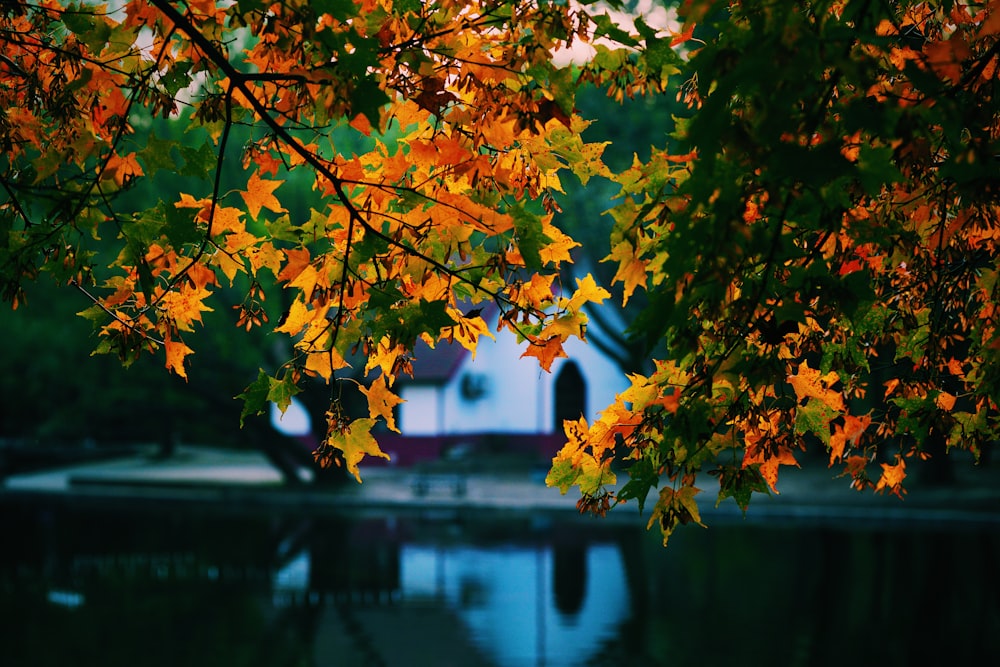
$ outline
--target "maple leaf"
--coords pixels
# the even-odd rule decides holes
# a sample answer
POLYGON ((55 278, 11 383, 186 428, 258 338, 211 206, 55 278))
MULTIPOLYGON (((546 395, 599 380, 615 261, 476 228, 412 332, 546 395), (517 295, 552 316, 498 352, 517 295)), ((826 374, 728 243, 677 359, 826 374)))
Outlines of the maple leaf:
POLYGON ((784 446, 778 446, 776 451, 772 454, 767 452, 764 448, 759 449, 754 455, 744 457, 742 464, 744 469, 757 465, 761 476, 767 483, 771 491, 778 495, 777 486, 778 470, 781 465, 786 465, 800 467, 794 456, 792 450, 784 446))
POLYGON ((315 373, 322 377, 325 381, 330 382, 333 377, 334 372, 343 368, 350 366, 342 356, 334 347, 328 350, 308 353, 304 367, 307 371, 315 373))
POLYGON ((449 335, 461 345, 472 353, 472 357, 475 358, 479 337, 484 335, 490 338, 496 339, 485 322, 479 315, 468 317, 458 309, 448 307, 447 312, 456 323, 454 327, 448 327, 449 335))
POLYGON ((601 261, 618 261, 619 265, 613 280, 623 284, 623 293, 622 306, 626 305, 637 287, 646 287, 647 281, 646 265, 638 256, 631 243, 627 241, 622 241, 615 245, 610 254, 601 261))
POLYGON ((262 180, 255 171, 247 182, 247 190, 239 192, 248 207, 248 211, 253 219, 257 219, 262 207, 277 213, 285 212, 286 210, 272 193, 285 181, 273 180, 262 180))
POLYGON ((285 282, 289 282, 293 280, 309 266, 311 261, 310 253, 308 249, 304 248, 292 248, 284 251, 287 261, 285 265, 279 272, 276 277, 278 281, 285 282))
POLYGON ((165 366, 179 376, 187 380, 188 378, 184 364, 184 360, 188 355, 193 354, 193 350, 181 341, 166 339, 164 344, 166 355, 166 362, 165 366))
POLYGON ((291 305, 283 318, 283 322, 278 326, 274 328, 274 332, 281 332, 286 333, 291 336, 298 334, 316 315, 316 311, 312 310, 300 299, 296 299, 291 305))
POLYGON ((389 429, 398 433, 400 432, 396 425, 393 413, 394 406, 401 404, 404 400, 389 390, 384 375, 380 375, 369 387, 361 387, 361 391, 367 398, 371 418, 382 417, 389 429))
POLYGON ((859 418, 847 413, 844 417, 844 425, 837 424, 833 433, 830 437, 830 467, 836 462, 842 460, 845 449, 849 446, 855 446, 863 433, 871 423, 871 417, 866 415, 859 418))
POLYGON ((906 476, 905 469, 905 462, 901 456, 897 454, 895 464, 881 463, 882 473, 875 488, 875 492, 882 493, 888 491, 900 498, 907 492, 902 487, 902 483, 906 476))
POLYGON ((367 456, 374 456, 389 460, 389 455, 383 452, 375 439, 371 434, 371 430, 375 423, 373 419, 360 418, 355 420, 343 429, 332 429, 325 440, 325 444, 343 452, 345 466, 354 476, 358 483, 362 481, 358 464, 367 456))
POLYGON ((698 488, 684 484, 680 489, 665 487, 661 489, 647 525, 647 529, 659 526, 663 539, 663 545, 666 546, 675 529, 680 525, 685 525, 693 522, 704 527, 700 517, 700 513, 694 496, 700 492, 698 488))
POLYGON ((611 295, 603 288, 598 286, 592 274, 588 273, 585 277, 576 279, 577 285, 577 289, 571 298, 566 302, 564 307, 571 311, 579 310, 584 304, 589 303, 600 304, 611 295))
POLYGON ((204 300, 211 295, 210 291, 202 287, 195 287, 189 284, 184 284, 175 292, 169 292, 163 296, 162 301, 165 310, 169 317, 174 320, 179 330, 184 331, 193 331, 192 323, 201 321, 201 312, 213 310, 204 304, 204 300))
POLYGON ((544 339, 553 336, 558 337, 562 340, 566 340, 571 336, 575 336, 581 339, 585 339, 585 333, 588 320, 587 316, 581 312, 571 312, 554 318, 543 330, 539 336, 544 339))
POLYGON ((573 262, 569 251, 581 245, 556 227, 547 219, 543 219, 542 232, 549 241, 539 249, 539 256, 543 264, 553 264, 556 268, 563 262, 573 262))
POLYGON ((557 358, 567 356, 563 348, 562 339, 558 336, 553 336, 546 339, 529 338, 529 345, 521 357, 536 357, 544 371, 550 371, 552 362, 557 358))
POLYGON ((811 369, 806 361, 802 361, 798 368, 798 374, 788 375, 788 380, 800 401, 807 398, 816 398, 830 408, 842 412, 846 410, 842 394, 828 387, 840 381, 837 373, 832 371, 824 375, 818 370, 811 369))

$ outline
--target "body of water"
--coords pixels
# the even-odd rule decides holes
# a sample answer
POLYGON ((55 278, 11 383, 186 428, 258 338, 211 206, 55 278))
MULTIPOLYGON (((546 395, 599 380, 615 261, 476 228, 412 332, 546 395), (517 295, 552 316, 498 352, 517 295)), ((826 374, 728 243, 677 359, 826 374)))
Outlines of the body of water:
POLYGON ((941 527, 729 522, 681 530, 666 549, 642 526, 554 515, 481 517, 453 513, 357 516, 195 512, 0 505, 5 533, 0 580, 0 663, 11 667, 262 666, 463 665, 511 667, 542 665, 829 665, 992 664, 1000 652, 1000 538, 994 527, 941 527))

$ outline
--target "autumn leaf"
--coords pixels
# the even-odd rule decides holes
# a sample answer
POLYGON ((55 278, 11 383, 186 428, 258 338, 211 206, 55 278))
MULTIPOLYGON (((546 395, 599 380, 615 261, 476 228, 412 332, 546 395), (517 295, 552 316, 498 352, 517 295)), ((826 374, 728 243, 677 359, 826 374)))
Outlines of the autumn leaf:
POLYGON ((693 497, 701 491, 693 486, 684 485, 679 489, 665 487, 661 489, 646 528, 659 527, 663 538, 663 545, 666 546, 670 537, 678 526, 693 523, 705 527, 701 521, 698 506, 693 497))
POLYGON ((791 449, 784 446, 779 446, 773 454, 762 448, 757 451, 755 455, 745 457, 741 466, 745 469, 755 465, 758 467, 761 476, 773 493, 778 494, 777 486, 778 470, 781 465, 800 467, 791 449))
POLYGON ((389 455, 383 452, 370 432, 375 423, 373 419, 362 419, 353 420, 344 430, 333 429, 327 436, 325 444, 342 452, 344 457, 344 464, 348 471, 353 474, 359 484, 362 480, 360 474, 359 463, 367 456, 374 456, 389 460, 389 455))
POLYGON ((246 204, 252 218, 257 220, 261 208, 266 208, 274 212, 280 213, 287 211, 273 193, 284 181, 270 180, 262 180, 255 171, 251 176, 247 184, 247 190, 240 193, 246 204))
POLYGON ((336 371, 351 366, 334 347, 330 349, 319 351, 307 351, 306 361, 304 365, 305 370, 321 377, 328 383, 332 380, 336 371))
POLYGON ((945 391, 940 391, 935 399, 935 404, 942 410, 949 412, 953 410, 957 399, 954 395, 945 391))
POLYGON ((787 377, 800 401, 809 398, 815 398, 833 410, 842 411, 846 410, 842 394, 829 388, 840 380, 838 374, 832 371, 824 375, 817 370, 811 369, 807 361, 802 361, 798 368, 798 373, 787 377))
POLYGON ((617 261, 619 265, 613 281, 623 283, 623 296, 622 305, 625 306, 636 288, 641 287, 645 288, 647 283, 647 276, 645 263, 641 261, 631 243, 627 241, 622 241, 615 245, 610 254, 601 261, 617 261))
POLYGON ((361 391, 367 398, 370 416, 373 420, 380 416, 385 420, 387 427, 391 430, 399 433, 393 412, 394 407, 406 401, 389 390, 384 375, 380 375, 369 387, 361 387, 361 391))
POLYGON ((875 487, 875 491, 879 493, 883 493, 887 491, 901 498, 907 491, 902 487, 902 483, 906 476, 905 469, 905 462, 902 457, 897 454, 895 464, 881 463, 882 473, 875 487))
POLYGON ((457 323, 453 326, 447 328, 449 337, 471 352, 474 359, 477 350, 480 336, 496 339, 482 318, 479 314, 469 317, 456 308, 448 308, 446 313, 457 323))
POLYGON ((552 362, 557 358, 567 356, 562 345, 562 339, 558 336, 552 336, 543 340, 533 339, 529 339, 529 344, 521 356, 524 357, 534 357, 538 359, 541 367, 546 371, 550 371, 552 362))
POLYGON ((213 310, 203 302, 212 294, 207 289, 184 284, 175 292, 169 292, 163 296, 162 301, 164 309, 168 316, 175 321, 177 328, 182 331, 193 331, 193 322, 201 322, 201 313, 213 310))
POLYGON ((178 375, 186 380, 188 379, 187 373, 184 367, 184 360, 188 355, 193 354, 193 350, 181 341, 166 339, 164 344, 166 355, 166 367, 178 375))
POLYGON ((588 273, 585 277, 576 279, 577 288, 570 299, 565 303, 564 307, 571 311, 578 310, 588 303, 600 304, 611 295, 603 288, 598 286, 592 274, 588 273))
POLYGON ((352 423, 332 400, 329 435, 348 453, 354 475, 363 455, 380 455, 369 431, 382 418, 393 428, 394 382, 412 369, 414 343, 456 342, 475 355, 491 334, 477 307, 498 305, 497 331, 508 328, 547 372, 575 335, 619 365, 628 387, 592 422, 565 420, 567 446, 553 462, 551 483, 580 488, 582 508, 603 514, 618 499, 643 498, 665 480, 653 516, 664 535, 698 519, 694 483, 701 474, 720 475, 720 494, 745 509, 753 493, 775 490, 780 465, 795 465, 794 448, 818 440, 860 488, 902 494, 903 458, 883 466, 878 485, 866 476, 871 462, 921 454, 915 444, 943 435, 949 447, 978 455, 1000 437, 1000 411, 993 388, 999 336, 1000 228, 995 209, 999 15, 993 4, 959 3, 803 3, 800 11, 753 12, 739 3, 685 3, 681 28, 660 28, 637 16, 619 23, 601 2, 526 3, 512 12, 493 3, 325 2, 306 12, 252 2, 133 0, 121 12, 56 0, 0 11, 0 182, 10 196, 0 201, 0 298, 24 309, 28 284, 42 275, 93 304, 83 312, 97 332, 96 352, 116 354, 125 365, 164 346, 168 371, 185 377, 195 328, 210 327, 203 344, 243 345, 279 369, 246 387, 240 423, 272 402, 282 409, 319 377, 332 384, 368 381, 369 418, 352 423), (578 32, 590 55, 565 68, 550 56, 578 32), (622 496, 603 488, 613 453, 631 464, 622 496), (603 260, 623 298, 619 306, 586 269, 603 260), (239 338, 217 329, 234 305, 239 338), (364 367, 348 376, 344 356, 364 358, 364 367), (256 336, 270 314, 277 322, 265 342, 256 336), (850 49, 816 48, 850 34, 850 49), (581 105, 578 92, 599 92, 581 105))
POLYGON ((859 417, 847 414, 844 417, 844 424, 835 424, 834 432, 830 437, 830 466, 843 459, 845 448, 856 446, 862 434, 871 423, 871 418, 867 415, 859 417))

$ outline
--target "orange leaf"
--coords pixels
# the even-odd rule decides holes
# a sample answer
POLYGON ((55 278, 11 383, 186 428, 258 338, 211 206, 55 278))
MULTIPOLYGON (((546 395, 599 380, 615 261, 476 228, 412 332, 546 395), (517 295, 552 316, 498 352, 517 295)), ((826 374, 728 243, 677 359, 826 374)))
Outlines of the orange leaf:
POLYGON ((293 248, 284 251, 287 259, 286 265, 276 276, 279 281, 290 281, 295 279, 310 263, 310 254, 308 248, 293 248))
POLYGON ((837 461, 843 459, 843 454, 848 445, 853 446, 857 444, 859 438, 871 423, 871 418, 867 415, 858 418, 848 414, 844 416, 844 425, 837 424, 830 440, 830 458, 829 463, 831 467, 837 461))
POLYGON ((945 411, 950 411, 953 409, 956 402, 956 396, 946 392, 941 391, 935 399, 936 406, 945 411))
POLYGON ((521 357, 536 357, 544 370, 549 371, 552 363, 555 358, 567 356, 563 348, 561 339, 557 336, 553 336, 543 341, 533 340, 521 357))
POLYGON ((260 179, 256 171, 249 179, 246 191, 240 193, 244 200, 252 217, 256 220, 262 207, 278 213, 285 212, 278 199, 272 194, 275 189, 281 185, 284 181, 260 179))
POLYGON ((885 463, 880 464, 883 471, 881 476, 875 488, 876 492, 882 492, 886 490, 901 498, 906 492, 901 485, 906 476, 905 469, 905 462, 897 453, 897 463, 893 465, 885 463))
POLYGON ((816 398, 832 409, 845 412, 846 408, 841 393, 828 388, 839 381, 839 377, 834 371, 821 376, 820 371, 809 368, 807 361, 803 361, 799 366, 797 375, 788 375, 788 379, 800 401, 807 398, 816 398))
POLYGON ((166 293, 163 297, 162 302, 168 316, 174 320, 178 329, 182 331, 191 331, 193 322, 201 322, 201 312, 213 310, 202 301, 212 293, 206 289, 193 287, 189 284, 185 283, 176 291, 166 293))
POLYGON ((767 454, 764 448, 759 449, 756 455, 745 457, 741 465, 745 468, 755 463, 760 463, 759 469, 763 477, 767 482, 772 492, 778 494, 776 487, 778 475, 778 470, 781 465, 792 465, 799 467, 798 461, 796 461, 792 452, 788 447, 779 446, 776 453, 773 455, 767 454))
POLYGON ((165 367, 187 380, 187 375, 183 363, 186 356, 193 353, 193 350, 181 341, 175 341, 168 339, 164 342, 166 355, 166 360, 165 367))

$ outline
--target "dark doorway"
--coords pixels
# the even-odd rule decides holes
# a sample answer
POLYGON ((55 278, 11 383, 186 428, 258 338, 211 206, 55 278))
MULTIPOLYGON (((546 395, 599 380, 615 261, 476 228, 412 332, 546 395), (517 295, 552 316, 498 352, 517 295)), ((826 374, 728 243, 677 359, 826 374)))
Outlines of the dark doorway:
POLYGON ((586 382, 576 363, 569 361, 563 365, 556 379, 555 386, 555 425, 557 432, 561 432, 564 419, 577 420, 582 416, 586 415, 587 408, 586 401, 586 382))

